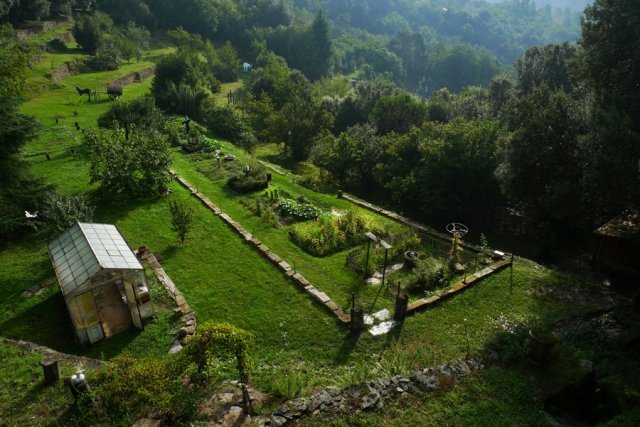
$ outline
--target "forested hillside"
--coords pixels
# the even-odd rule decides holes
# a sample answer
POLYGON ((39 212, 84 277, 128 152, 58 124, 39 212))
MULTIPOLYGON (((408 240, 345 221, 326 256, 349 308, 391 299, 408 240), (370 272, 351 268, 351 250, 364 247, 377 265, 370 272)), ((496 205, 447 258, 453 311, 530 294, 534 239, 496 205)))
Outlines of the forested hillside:
MULTIPOLYGON (((552 418, 569 425, 640 425, 639 314, 637 267, 640 256, 640 1, 596 0, 584 9, 539 6, 531 0, 492 2, 469 0, 11 0, 0 3, 0 360, 0 425, 198 425, 202 424, 313 425, 546 425, 552 418), (112 280, 84 277, 81 319, 70 315, 47 245, 79 221, 115 225, 148 273, 135 283, 154 307, 146 322, 119 288, 129 282, 114 274, 112 280), (92 389, 76 399, 61 383, 43 385, 40 353, 56 354, 29 343, 105 361, 103 368, 85 372, 92 389), (108 336, 110 318, 98 318, 106 291, 129 329, 108 336), (76 343, 78 328, 104 332, 89 346, 76 343), (605 246, 619 259, 601 269, 605 246), (594 244, 594 231, 610 230, 609 224, 621 226, 594 244)), ((63 273, 74 275, 94 251, 85 250, 63 273)), ((64 362, 62 375, 71 375, 74 367, 64 362)))

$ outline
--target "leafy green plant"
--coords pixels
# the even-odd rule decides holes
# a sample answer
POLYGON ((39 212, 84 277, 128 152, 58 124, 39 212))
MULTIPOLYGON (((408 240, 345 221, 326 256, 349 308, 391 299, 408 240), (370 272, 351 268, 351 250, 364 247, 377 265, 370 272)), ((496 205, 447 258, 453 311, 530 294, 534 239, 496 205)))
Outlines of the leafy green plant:
POLYGON ((181 243, 184 243, 186 237, 191 228, 193 218, 194 208, 186 205, 186 204, 173 200, 169 201, 171 217, 172 230, 176 232, 180 239, 181 243))
POLYGON ((414 273, 417 279, 417 283, 421 290, 433 290, 448 284, 449 272, 446 265, 439 260, 433 257, 428 257, 424 259, 418 259, 416 262, 416 266, 414 273))
POLYGON ((308 199, 300 197, 296 200, 288 198, 283 198, 278 201, 277 206, 277 210, 281 215, 299 220, 304 220, 317 219, 324 211, 311 203, 308 199))
POLYGON ((184 350, 186 356, 190 361, 196 365, 197 375, 201 381, 205 378, 206 368, 211 357, 230 353, 235 355, 240 382, 247 384, 249 379, 250 361, 248 353, 248 349, 253 339, 251 334, 241 329, 226 323, 222 323, 204 322, 198 326, 197 333, 190 338, 184 350))
POLYGON ((453 233, 451 240, 451 244, 450 248, 448 252, 448 267, 452 270, 454 270, 454 266, 459 263, 460 263, 461 259, 461 255, 463 250, 462 243, 462 238, 460 233, 453 233))
POLYGON ((235 174, 228 179, 226 185, 231 188, 240 193, 248 193, 267 188, 269 183, 263 166, 249 166, 249 169, 235 174))
POLYGON ((157 131, 148 129, 143 132, 132 128, 128 138, 123 130, 117 129, 110 132, 97 132, 90 131, 86 133, 84 142, 88 150, 88 160, 90 164, 89 174, 91 178, 91 183, 99 182, 102 190, 111 195, 132 196, 144 196, 163 193, 171 179, 169 168, 171 161, 171 153, 165 137, 157 131))
POLYGON ((78 221, 91 222, 95 207, 90 203, 89 198, 86 194, 64 195, 55 190, 45 193, 44 208, 42 214, 45 224, 45 228, 52 233, 60 233, 73 225, 78 221))
POLYGON ((364 234, 367 230, 371 228, 371 224, 367 224, 363 217, 350 210, 345 216, 336 218, 331 215, 327 214, 320 215, 316 222, 305 224, 298 224, 292 228, 289 234, 291 240, 307 252, 316 256, 325 256, 364 242, 366 238, 364 234))
POLYGON ((303 392, 308 383, 307 378, 303 375, 295 373, 288 373, 283 375, 282 374, 274 375, 270 380, 267 387, 270 393, 277 397, 287 400, 294 399, 302 395, 303 392))
POLYGON ((135 358, 128 355, 113 358, 109 364, 88 378, 92 388, 90 392, 82 395, 78 402, 78 417, 90 424, 119 425, 126 419, 131 424, 136 418, 149 414, 153 411, 160 412, 169 420, 174 422, 191 414, 195 408, 195 396, 187 388, 182 379, 182 366, 173 359, 162 360, 147 358, 135 358))

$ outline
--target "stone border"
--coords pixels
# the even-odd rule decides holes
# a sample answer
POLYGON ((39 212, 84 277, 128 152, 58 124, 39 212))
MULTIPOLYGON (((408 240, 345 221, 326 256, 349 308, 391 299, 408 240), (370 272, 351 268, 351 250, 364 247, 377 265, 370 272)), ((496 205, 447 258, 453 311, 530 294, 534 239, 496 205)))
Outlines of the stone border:
POLYGON ((245 242, 253 247, 311 297, 323 306, 337 319, 344 325, 349 324, 350 318, 328 295, 314 287, 306 278, 296 271, 284 260, 258 239, 246 230, 237 222, 232 219, 229 215, 225 213, 209 199, 175 171, 171 170, 171 173, 179 184, 185 188, 205 206, 226 223, 238 234, 242 237, 245 242))
POLYGON ((156 67, 155 65, 152 65, 141 69, 137 71, 130 72, 129 74, 125 75, 107 83, 107 87, 116 86, 122 87, 127 86, 134 83, 138 83, 143 81, 147 78, 154 75, 156 67))
POLYGON ((184 326, 179 328, 176 334, 170 353, 175 353, 180 351, 187 338, 195 334, 197 325, 196 321, 195 314, 182 295, 174 283, 166 273, 162 267, 154 254, 145 250, 142 254, 136 253, 142 260, 146 261, 158 280, 167 291, 178 307, 173 311, 180 319, 184 326))
POLYGON ((275 166, 269 163, 265 162, 261 160, 258 160, 258 163, 264 166, 277 174, 282 176, 286 176, 287 172, 286 172, 275 166))
POLYGON ((465 278, 461 281, 449 288, 438 292, 431 296, 419 299, 410 303, 407 309, 407 315, 411 314, 419 310, 424 309, 436 303, 464 290, 472 285, 489 276, 503 269, 512 264, 511 260, 506 260, 506 259, 497 262, 465 278))
POLYGON ((301 418, 313 416, 332 416, 376 410, 383 408, 387 402, 417 392, 429 393, 434 392, 442 388, 460 383, 463 378, 484 369, 485 365, 491 362, 487 357, 477 356, 472 356, 462 359, 457 359, 451 362, 436 366, 432 366, 416 371, 410 376, 403 376, 399 375, 371 380, 363 384, 359 384, 343 388, 324 388, 307 397, 302 397, 288 401, 277 407, 268 419, 258 419, 257 424, 263 426, 282 426, 294 423, 301 418))
POLYGON ((103 367, 107 362, 95 359, 59 352, 50 348, 27 341, 10 339, 8 338, 0 337, 0 342, 16 347, 22 350, 39 353, 45 356, 51 357, 58 361, 81 365, 82 367, 86 366, 93 369, 98 369, 103 367))

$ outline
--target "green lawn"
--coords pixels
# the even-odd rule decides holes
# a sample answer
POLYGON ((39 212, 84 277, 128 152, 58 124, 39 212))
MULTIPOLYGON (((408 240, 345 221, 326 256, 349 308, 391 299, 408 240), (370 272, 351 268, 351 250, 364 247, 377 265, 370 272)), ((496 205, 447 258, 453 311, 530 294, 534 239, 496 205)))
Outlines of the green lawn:
MULTIPOLYGON (((42 369, 39 364, 44 357, 36 353, 19 350, 9 345, 0 342, 0 425, 13 426, 63 425, 67 414, 73 402, 72 394, 64 386, 61 381, 52 386, 45 386, 42 381, 43 376, 42 369), (62 424, 58 424, 60 420, 62 424)), ((76 367, 71 364, 59 363, 61 376, 70 376, 76 371, 76 367)))
MULTIPOLYGON (((514 287, 511 293, 509 269, 502 271, 449 300, 413 316, 385 336, 374 337, 367 333, 351 338, 324 309, 296 288, 288 279, 185 190, 173 182, 171 196, 131 202, 102 199, 88 183, 87 166, 80 149, 73 157, 69 150, 81 143, 81 133, 73 129, 74 120, 83 128, 94 126, 96 118, 109 108, 110 102, 78 102, 74 86, 96 87, 149 64, 166 50, 152 52, 142 61, 113 72, 73 76, 34 97, 21 108, 26 113, 35 115, 43 125, 41 134, 24 149, 33 173, 67 193, 90 192, 97 206, 94 221, 115 223, 132 247, 144 245, 163 256, 163 266, 193 308, 200 323, 207 320, 232 323, 253 333, 257 339, 251 353, 256 365, 253 382, 267 391, 277 391, 285 380, 293 377, 304 386, 351 383, 369 377, 404 372, 436 362, 448 360, 480 348, 495 337, 498 316, 519 324, 535 315, 545 323, 587 310, 591 306, 562 303, 535 293, 541 285, 568 288, 586 286, 578 279, 518 258, 514 267, 514 287), (185 244, 180 244, 170 225, 168 198, 180 199, 195 209, 193 230, 185 244), (53 160, 47 161, 42 153, 50 152, 53 160)), ((108 359, 123 352, 163 357, 171 343, 170 331, 174 326, 168 313, 159 311, 157 319, 144 333, 131 331, 84 349, 74 345, 62 297, 55 285, 39 296, 27 299, 20 296, 25 289, 53 276, 44 237, 27 237, 24 241, 4 245, 0 251, 0 332, 4 336, 34 341, 61 350, 108 359)), ((224 210, 345 308, 353 291, 359 304, 371 304, 378 289, 363 286, 356 274, 344 267, 346 251, 322 258, 307 255, 289 240, 286 227, 274 230, 240 204, 241 197, 225 188, 222 181, 211 181, 200 172, 209 166, 195 162, 176 152, 173 167, 224 210)), ((273 175, 273 187, 304 195, 320 205, 342 209, 357 209, 349 202, 299 186, 288 176, 273 175)), ((31 385, 16 389, 15 397, 0 403, 0 413, 9 413, 9 425, 21 425, 20 398, 36 405, 27 412, 35 414, 40 397, 35 398, 31 385)), ((490 373, 478 383, 471 383, 466 400, 484 394, 487 381, 497 390, 521 389, 523 379, 495 377, 490 373)), ((15 351, 0 347, 3 356, 25 384, 34 373, 36 358, 19 359, 15 351)), ((149 81, 124 87, 124 100, 147 93, 149 81)), ((57 418, 55 406, 65 404, 61 392, 44 415, 49 420, 57 418)), ((517 406, 532 402, 517 394, 505 404, 515 414, 517 406)), ((399 225, 364 210, 362 214, 393 228, 399 225)), ((519 419, 539 421, 532 405, 519 419)), ((223 151, 234 152, 243 163, 247 156, 224 142, 223 151)), ((441 402, 457 402, 462 396, 444 394, 441 402)), ((382 296, 375 308, 390 306, 390 298, 382 296)), ((448 419, 444 406, 433 410, 443 420, 448 419)), ((483 407, 469 404, 464 411, 469 415, 483 407)), ((489 413, 499 413, 500 405, 489 406, 489 413)), ((454 419, 464 424, 465 413, 454 419)), ((0 382, 9 375, 3 372, 0 382)))

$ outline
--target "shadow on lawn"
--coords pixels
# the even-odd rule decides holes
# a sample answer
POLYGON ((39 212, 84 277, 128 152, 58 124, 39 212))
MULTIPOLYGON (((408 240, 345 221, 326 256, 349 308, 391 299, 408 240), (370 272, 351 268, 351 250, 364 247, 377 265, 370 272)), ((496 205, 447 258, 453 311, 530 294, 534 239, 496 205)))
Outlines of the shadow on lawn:
POLYGON ((353 333, 349 332, 344 338, 341 345, 336 354, 335 358, 335 362, 340 364, 345 363, 348 361, 351 354, 354 351, 363 332, 357 333, 353 333))
POLYGON ((44 298, 24 311, 1 324, 0 329, 3 336, 10 338, 31 341, 54 349, 63 352, 76 352, 81 348, 73 341, 73 333, 64 300, 61 293, 57 292, 44 298))

